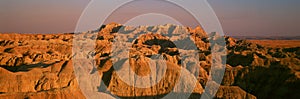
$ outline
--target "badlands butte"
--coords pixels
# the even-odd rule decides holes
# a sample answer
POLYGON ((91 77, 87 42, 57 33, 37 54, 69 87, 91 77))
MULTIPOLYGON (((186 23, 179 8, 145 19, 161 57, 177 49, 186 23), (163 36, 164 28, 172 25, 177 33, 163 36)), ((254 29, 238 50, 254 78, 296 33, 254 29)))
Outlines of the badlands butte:
MULTIPOLYGON (((106 93, 123 98, 161 98, 172 91, 179 78, 181 68, 191 71, 200 71, 195 77, 197 79, 195 87, 190 97, 191 98, 209 97, 227 99, 265 99, 288 98, 295 99, 300 97, 300 46, 276 48, 268 47, 244 40, 239 40, 229 37, 218 36, 216 33, 207 33, 200 27, 192 28, 168 24, 164 25, 131 27, 113 23, 113 24, 104 25, 97 30, 79 34, 86 35, 86 39, 95 39, 95 50, 93 54, 95 60, 96 70, 107 87, 106 89, 98 90, 106 93), (164 77, 156 84, 147 88, 138 88, 128 85, 115 73, 119 70, 113 68, 113 63, 111 59, 112 51, 112 45, 116 36, 120 31, 129 34, 134 34, 121 38, 127 40, 134 38, 135 34, 142 34, 136 39, 132 40, 132 46, 128 55, 132 70, 138 75, 143 76, 150 74, 150 65, 148 63, 151 56, 158 54, 162 55, 166 62, 167 68, 164 77), (206 86, 208 80, 213 78, 209 75, 211 72, 211 68, 213 61, 223 61, 221 60, 212 58, 211 47, 211 39, 217 39, 224 38, 226 45, 226 54, 223 56, 227 57, 224 77, 216 94, 212 96, 214 92, 206 91, 205 87, 215 86, 214 85, 206 86), (179 50, 173 42, 181 38, 180 34, 182 31, 190 34, 190 38, 197 48, 197 54, 199 58, 199 63, 189 65, 198 66, 198 70, 194 70, 185 66, 180 62, 184 60, 180 55, 179 50), (174 38, 170 38, 163 33, 168 33, 175 34, 174 38), (96 32, 99 35, 89 37, 89 35, 96 32)), ((63 99, 73 98, 84 99, 85 97, 79 86, 78 82, 74 73, 73 63, 76 53, 72 53, 74 33, 48 34, 30 34, 4 33, 0 35, 0 99, 38 99, 45 98, 50 99, 54 98, 63 99)), ((184 93, 183 89, 178 89, 177 93, 184 93)))

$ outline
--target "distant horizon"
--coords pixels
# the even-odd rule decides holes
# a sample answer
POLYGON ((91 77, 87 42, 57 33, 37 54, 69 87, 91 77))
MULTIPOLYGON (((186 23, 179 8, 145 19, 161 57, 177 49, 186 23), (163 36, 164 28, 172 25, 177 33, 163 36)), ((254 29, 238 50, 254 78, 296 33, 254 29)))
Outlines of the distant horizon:
MULTIPOLYGON (((289 37, 294 38, 292 37, 299 38, 300 40, 300 32, 299 35, 230 35, 224 34, 224 36, 237 37, 261 37, 265 38, 266 36, 266 38, 271 37, 286 37, 291 38, 289 37)), ((20 34, 60 34, 75 33, 74 31, 66 32, 47 32, 49 33, 45 32, 22 32, 24 33, 18 32, 1 32, 0 30, 0 33, 7 34, 15 34, 13 33, 20 34)), ((164 23, 166 24, 149 25, 137 25, 139 26, 129 25, 122 24, 120 25, 127 26, 137 27, 140 26, 153 26, 164 25, 169 24, 176 25, 180 26, 187 27, 194 29, 199 26, 193 27, 191 27, 182 25, 169 23, 164 23)), ((110 24, 115 23, 115 24, 119 24, 121 23, 112 22, 110 23, 101 25, 97 28, 85 31, 81 31, 84 32, 93 31, 101 28, 101 26, 110 24)))

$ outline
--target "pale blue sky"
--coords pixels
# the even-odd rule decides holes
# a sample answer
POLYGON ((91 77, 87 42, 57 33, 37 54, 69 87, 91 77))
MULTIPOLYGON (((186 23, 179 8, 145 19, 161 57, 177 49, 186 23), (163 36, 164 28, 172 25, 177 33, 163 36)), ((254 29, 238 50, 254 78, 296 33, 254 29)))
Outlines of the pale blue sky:
MULTIPOLYGON (((299 36, 300 24, 300 0, 208 0, 212 6, 216 13, 223 27, 224 31, 226 35, 241 35, 264 36, 299 36)), ((39 33, 49 33, 66 32, 70 32, 74 31, 77 21, 80 15, 89 2, 89 0, 0 0, 0 32, 9 32, 32 33, 32 32, 39 33)), ((175 11, 170 11, 170 13, 177 12, 175 11)), ((105 10, 103 8, 100 12, 105 10)), ((197 3, 197 0, 194 1, 197 3)))

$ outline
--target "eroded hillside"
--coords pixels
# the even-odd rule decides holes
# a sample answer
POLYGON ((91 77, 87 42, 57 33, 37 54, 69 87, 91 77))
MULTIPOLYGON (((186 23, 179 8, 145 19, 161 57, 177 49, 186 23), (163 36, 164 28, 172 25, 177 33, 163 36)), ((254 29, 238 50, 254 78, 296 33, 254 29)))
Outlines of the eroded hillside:
MULTIPOLYGON (((103 26, 98 30, 79 34, 86 35, 87 39, 95 39, 95 52, 93 54, 99 75, 107 88, 99 90, 123 98, 160 98, 172 91, 179 78, 181 69, 186 69, 193 74, 194 71, 199 71, 195 77, 197 82, 190 98, 198 98, 201 96, 210 97, 210 92, 205 92, 205 86, 208 80, 213 78, 209 76, 211 66, 214 61, 223 61, 216 59, 212 59, 211 46, 211 39, 221 38, 213 33, 207 34, 200 26, 194 29, 186 27, 167 24, 158 26, 143 26, 137 27, 123 26, 119 24, 109 24, 103 26), (144 76, 151 73, 149 62, 152 56, 158 55, 162 55, 167 65, 165 76, 156 84, 148 88, 137 88, 130 86, 124 82, 118 76, 111 60, 113 52, 112 45, 115 39, 123 40, 130 42, 131 46, 127 61, 132 69, 137 75, 144 76), (199 63, 191 63, 188 65, 183 65, 182 61, 189 59, 181 57, 180 52, 185 53, 190 53, 189 51, 178 47, 176 42, 181 42, 186 35, 181 33, 189 33, 192 42, 196 45, 199 63), (196 70, 193 68, 189 68, 190 65, 200 67, 196 70), (90 37, 93 33, 97 33, 98 35, 90 37), (116 38, 117 35, 122 33, 124 34, 116 38), (175 35, 170 38, 170 34, 175 35)), ((66 34, 0 34, 0 98, 38 98, 85 98, 79 87, 74 73, 73 64, 73 57, 78 54, 72 52, 74 33, 68 33, 66 34)), ((225 37, 226 49, 221 49, 226 51, 225 57, 227 57, 226 66, 223 80, 219 89, 214 98, 238 98, 243 99, 266 98, 295 98, 300 97, 296 92, 300 92, 300 72, 300 47, 290 48, 270 48, 248 42, 244 40, 236 40, 229 37, 225 37)), ((190 83, 194 80, 185 77, 186 83, 190 83)), ((178 89, 174 92, 183 93, 185 89, 178 89)), ((144 82, 151 82, 150 78, 144 82)), ((161 68, 157 64, 155 68, 161 68)))

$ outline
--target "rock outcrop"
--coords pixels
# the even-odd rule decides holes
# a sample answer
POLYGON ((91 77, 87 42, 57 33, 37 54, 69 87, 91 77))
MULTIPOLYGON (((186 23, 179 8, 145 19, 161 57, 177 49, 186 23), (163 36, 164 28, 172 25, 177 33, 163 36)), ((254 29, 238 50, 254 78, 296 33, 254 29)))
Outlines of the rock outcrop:
MULTIPOLYGON (((236 40, 230 37, 224 37, 226 45, 223 49, 219 45, 220 50, 226 50, 226 55, 227 59, 225 73, 219 89, 215 95, 211 92, 205 90, 208 80, 215 79, 210 76, 212 64, 216 61, 221 63, 222 59, 215 59, 210 50, 216 50, 217 46, 219 42, 214 43, 212 47, 211 39, 219 39, 215 37, 210 37, 215 34, 208 35, 200 26, 194 29, 186 27, 168 24, 156 26, 141 26, 137 27, 123 26, 115 23, 113 24, 104 25, 98 30, 83 33, 79 33, 88 39, 95 40, 95 48, 94 52, 89 52, 94 59, 97 67, 95 70, 100 76, 106 88, 102 89, 100 87, 99 91, 123 98, 161 98, 170 92, 181 93, 186 93, 188 89, 184 84, 195 84, 190 98, 210 97, 230 99, 234 98, 243 99, 268 98, 296 98, 300 96, 296 92, 300 91, 299 69, 300 71, 299 47, 295 48, 269 48, 242 40, 236 40), (165 75, 160 79, 151 76, 147 78, 140 85, 151 83, 151 87, 143 88, 134 87, 140 84, 136 82, 132 86, 125 82, 117 72, 127 68, 139 76, 144 77, 152 73, 151 68, 155 68, 156 72, 163 71, 165 75), (113 60, 115 52, 122 51, 122 46, 113 46, 118 41, 122 41, 123 47, 129 47, 128 54, 119 54, 123 57, 113 60), (186 70, 190 76, 183 78, 183 84, 176 87, 181 75, 181 70, 186 70), (112 65, 116 62, 121 62, 129 64, 128 67, 121 65, 117 69, 112 65), (181 56, 196 52, 193 57, 197 57, 197 63, 190 58, 181 56), (161 58, 165 61, 161 62, 150 63, 154 58, 161 58), (167 66, 163 68, 162 64, 167 66)), ((64 34, 0 34, 0 98, 64 98, 85 98, 84 94, 81 90, 74 73, 73 58, 79 53, 72 53, 74 33, 68 33, 64 34)), ((137 79, 136 75, 128 74, 129 78, 137 79)))

